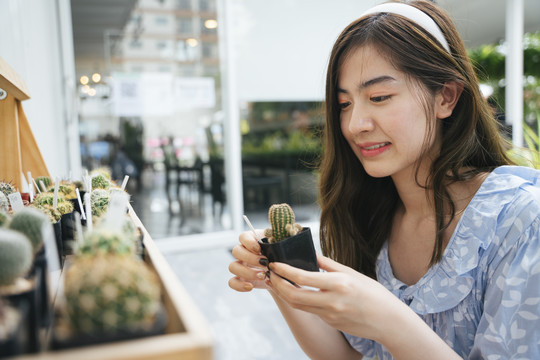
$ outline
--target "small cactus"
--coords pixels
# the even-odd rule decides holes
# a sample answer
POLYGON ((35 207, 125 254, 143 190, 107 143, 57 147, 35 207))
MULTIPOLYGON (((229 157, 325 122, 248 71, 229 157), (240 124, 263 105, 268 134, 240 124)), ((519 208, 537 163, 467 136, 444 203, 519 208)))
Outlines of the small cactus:
POLYGON ((271 228, 265 229, 264 233, 270 243, 275 243, 297 234, 302 230, 302 225, 295 223, 295 214, 291 207, 285 203, 281 204, 275 204, 270 207, 268 216, 271 228))
POLYGON ((0 286, 4 286, 13 284, 17 278, 24 276, 29 270, 31 266, 33 258, 33 251, 32 246, 28 238, 22 233, 17 231, 6 229, 0 229, 0 286))
POLYGON ((14 186, 11 183, 2 181, 4 182, 0 182, 0 192, 1 192, 7 197, 11 194, 16 192, 16 190, 14 186))
POLYGON ((69 327, 80 334, 90 334, 98 332, 112 333, 128 329, 147 329, 151 327, 159 310, 161 294, 158 278, 143 262, 132 257, 108 255, 107 256, 85 257, 78 258, 66 271, 64 286, 69 327))
POLYGON ((92 231, 86 234, 82 243, 77 250, 77 254, 83 256, 95 256, 111 254, 122 255, 135 255, 135 243, 134 238, 120 231, 121 230, 116 231, 103 226, 99 226, 92 231))
POLYGON ((41 191, 43 191, 43 189, 41 187, 41 181, 45 187, 45 189, 49 189, 51 187, 52 183, 52 181, 50 177, 46 176, 40 176, 35 179, 36 184, 39 186, 41 191))
POLYGON ((0 211, 2 211, 6 213, 9 211, 9 202, 7 197, 1 190, 0 192, 0 211))
POLYGON ((24 234, 31 242, 34 252, 37 253, 43 245, 43 238, 44 228, 48 226, 52 226, 47 215, 37 209, 29 207, 25 207, 25 208, 15 213, 9 225, 10 229, 18 231, 24 234))
POLYGON ((108 190, 102 189, 96 189, 91 192, 91 201, 92 215, 98 217, 104 215, 107 210, 110 199, 110 194, 108 190))
POLYGON ((103 174, 97 174, 91 177, 92 190, 93 189, 109 189, 112 185, 110 180, 103 174))
POLYGON ((59 194, 62 194, 65 199, 69 200, 76 199, 77 197, 75 189, 75 185, 70 183, 61 183, 59 186, 59 194))

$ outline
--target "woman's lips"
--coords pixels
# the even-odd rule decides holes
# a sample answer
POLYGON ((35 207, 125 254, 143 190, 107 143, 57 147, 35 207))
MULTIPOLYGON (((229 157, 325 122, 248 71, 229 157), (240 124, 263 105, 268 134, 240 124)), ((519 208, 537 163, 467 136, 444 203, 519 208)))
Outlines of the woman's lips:
POLYGON ((376 143, 366 143, 358 144, 358 146, 363 157, 373 157, 378 155, 388 150, 391 144, 390 142, 380 142, 376 143))

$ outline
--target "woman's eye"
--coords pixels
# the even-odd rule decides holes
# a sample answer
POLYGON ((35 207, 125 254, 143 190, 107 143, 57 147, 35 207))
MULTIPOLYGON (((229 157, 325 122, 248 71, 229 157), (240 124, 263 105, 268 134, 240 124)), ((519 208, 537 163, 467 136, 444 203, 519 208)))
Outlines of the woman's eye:
POLYGON ((377 103, 382 102, 391 98, 391 95, 385 95, 383 96, 378 96, 372 97, 369 99, 373 102, 377 103))
POLYGON ((350 102, 342 102, 340 103, 339 104, 339 108, 342 110, 346 109, 350 104, 350 102))

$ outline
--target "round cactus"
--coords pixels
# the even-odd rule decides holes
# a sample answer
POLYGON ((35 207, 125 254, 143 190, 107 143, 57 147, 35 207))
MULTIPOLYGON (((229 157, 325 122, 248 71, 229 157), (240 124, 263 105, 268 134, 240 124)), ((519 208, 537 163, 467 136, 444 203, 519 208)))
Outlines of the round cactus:
POLYGON ((7 213, 9 210, 9 202, 7 197, 4 193, 0 191, 0 211, 7 213))
POLYGON ((9 228, 24 233, 31 243, 35 254, 40 249, 43 244, 43 232, 47 226, 52 226, 47 215, 38 209, 27 207, 14 214, 10 223, 9 228))
MULTIPOLYGON (((44 205, 48 205, 52 206, 54 202, 54 193, 52 192, 44 192, 37 195, 34 201, 35 204, 38 205, 42 206, 44 205)), ((64 196, 60 193, 59 192, 57 199, 57 204, 59 204, 63 202, 65 202, 65 200, 64 196)))
POLYGON ((6 197, 11 194, 16 192, 16 190, 14 186, 11 183, 7 182, 0 182, 0 192, 2 192, 6 197))
POLYGON ((69 323, 72 329, 81 334, 89 334, 99 332, 113 333, 120 330, 131 329, 146 329, 152 326, 160 306, 160 286, 157 276, 141 261, 131 257, 108 255, 107 256, 85 257, 78 258, 67 270, 64 284, 66 303, 66 307, 69 323))
POLYGON ((93 256, 110 254, 125 255, 135 255, 135 243, 133 238, 120 231, 116 231, 101 225, 85 235, 83 242, 79 247, 77 251, 78 255, 89 255, 93 256))
POLYGON ((110 201, 110 194, 108 190, 102 189, 96 189, 91 192, 91 201, 92 215, 99 217, 105 213, 107 209, 108 205, 110 201))
POLYGON ((0 285, 4 286, 13 284, 16 279, 25 275, 29 270, 32 264, 33 256, 33 251, 31 243, 24 234, 13 230, 5 229, 0 229, 0 285))
POLYGON ((77 197, 75 189, 75 185, 70 183, 63 183, 59 185, 59 194, 62 194, 64 198, 68 200, 75 199, 77 197))
POLYGON ((67 214, 73 212, 74 210, 74 206, 72 202, 68 201, 65 201, 57 203, 57 209, 61 215, 67 214))
POLYGON ((271 229, 265 229, 265 235, 268 239, 270 243, 278 242, 287 238, 295 235, 302 230, 302 226, 296 223, 295 222, 295 215, 290 205, 283 203, 281 204, 275 204, 270 207, 268 216, 271 227, 271 229))
POLYGON ((109 179, 103 174, 97 174, 93 176, 92 175, 91 181, 92 185, 92 189, 108 189, 111 187, 111 183, 109 179))

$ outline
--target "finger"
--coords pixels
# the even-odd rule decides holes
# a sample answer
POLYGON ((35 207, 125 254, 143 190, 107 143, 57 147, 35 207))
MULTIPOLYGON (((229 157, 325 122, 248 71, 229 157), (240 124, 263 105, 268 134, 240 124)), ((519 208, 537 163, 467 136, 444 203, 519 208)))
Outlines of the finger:
POLYGON ((240 261, 234 261, 229 266, 229 271, 233 274, 247 281, 251 281, 264 280, 266 277, 266 271, 264 270, 251 268, 246 266, 240 261))
POLYGON ((308 271, 296 268, 286 264, 274 262, 269 265, 270 269, 278 275, 295 283, 301 286, 307 286, 322 289, 326 289, 327 287, 328 280, 327 280, 329 273, 315 272, 308 271))
POLYGON ((260 260, 265 258, 258 254, 256 254, 252 252, 247 249, 242 245, 237 245, 233 248, 232 253, 232 255, 237 259, 251 266, 256 267, 260 267, 261 265, 260 260))
MULTIPOLYGON (((252 232, 244 232, 240 234, 239 239, 240 243, 247 249, 256 254, 260 254, 261 250, 257 240, 252 232)), ((259 238, 261 238, 262 237, 260 233, 258 233, 259 238)))
POLYGON ((228 283, 229 287, 233 289, 234 290, 241 292, 247 292, 251 291, 254 287, 252 283, 243 280, 237 277, 235 277, 230 279, 228 283))
POLYGON ((269 284, 272 291, 278 296, 286 302, 293 308, 310 312, 317 314, 323 313, 324 306, 330 301, 325 293, 316 290, 300 287, 297 285, 292 283, 278 275, 270 271, 269 284))
POLYGON ((317 259, 319 266, 319 268, 328 272, 343 272, 348 273, 355 272, 354 270, 329 258, 319 254, 317 254, 317 259))

